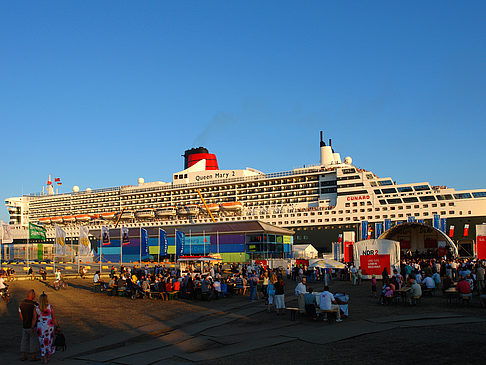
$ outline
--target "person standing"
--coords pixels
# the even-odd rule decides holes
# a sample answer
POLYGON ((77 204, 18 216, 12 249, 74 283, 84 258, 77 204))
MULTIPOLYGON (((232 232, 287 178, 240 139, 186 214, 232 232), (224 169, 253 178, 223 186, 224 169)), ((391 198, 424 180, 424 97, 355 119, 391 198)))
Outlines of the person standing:
POLYGON ((33 280, 34 280, 34 275, 32 266, 29 266, 28 272, 28 276, 30 276, 30 279, 33 280))
POLYGON ((483 265, 479 264, 479 266, 476 271, 476 275, 477 287, 479 293, 484 289, 485 285, 485 269, 483 265))
POLYGON ((304 297, 307 292, 306 285, 306 279, 307 278, 303 277, 300 283, 296 285, 295 292, 296 297, 297 295, 299 311, 301 313, 305 313, 305 299, 304 297))
POLYGON ((39 340, 41 355, 45 364, 49 361, 51 355, 55 353, 55 347, 53 342, 54 338, 54 326, 58 326, 58 323, 51 305, 49 304, 47 295, 44 293, 39 296, 39 305, 35 309, 31 327, 34 332, 34 326, 37 326, 36 332, 39 340))
POLYGON ((252 271, 250 275, 248 277, 248 281, 247 279, 250 289, 250 300, 253 301, 255 300, 256 292, 259 279, 258 278, 255 273, 255 271, 252 271))
POLYGON ((274 299, 275 297, 275 303, 276 311, 277 315, 284 314, 283 311, 285 308, 285 299, 284 295, 285 291, 285 284, 282 278, 279 278, 277 282, 275 284, 275 294, 274 299))
POLYGON ((23 326, 21 344, 21 352, 22 356, 21 360, 23 361, 27 360, 27 353, 30 353, 30 361, 37 361, 36 354, 39 348, 39 344, 38 339, 36 333, 32 331, 32 325, 34 314, 35 308, 38 304, 34 301, 35 297, 35 291, 32 289, 27 292, 27 298, 19 304, 18 312, 19 310, 19 316, 22 322, 23 326))

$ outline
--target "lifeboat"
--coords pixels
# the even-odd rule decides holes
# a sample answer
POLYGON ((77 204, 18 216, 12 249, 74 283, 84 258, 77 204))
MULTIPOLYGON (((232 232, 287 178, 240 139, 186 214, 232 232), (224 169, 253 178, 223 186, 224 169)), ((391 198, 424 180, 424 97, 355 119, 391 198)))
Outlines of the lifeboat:
POLYGON ((79 214, 81 215, 76 215, 75 217, 78 222, 89 222, 91 220, 91 216, 88 214, 79 214))
POLYGON ((133 211, 125 211, 121 214, 120 219, 124 220, 127 219, 135 219, 135 215, 133 211))
POLYGON ((114 212, 105 212, 107 213, 103 213, 102 212, 101 217, 106 220, 110 220, 114 219, 116 213, 114 212))
POLYGON ((221 206, 224 210, 231 211, 239 211, 243 208, 243 204, 240 202, 224 202, 226 203, 222 203, 221 206))
POLYGON ((76 219, 74 215, 70 215, 68 216, 64 216, 62 217, 64 222, 67 223, 73 223, 77 220, 76 219))
POLYGON ((199 207, 196 205, 188 205, 184 206, 178 207, 177 212, 178 215, 186 215, 190 216, 197 215, 199 212, 199 207))
POLYGON ((39 218, 39 223, 44 224, 49 224, 51 223, 51 219, 50 217, 47 217, 43 218, 39 218))
POLYGON ((136 212, 136 217, 140 219, 144 219, 153 218, 155 217, 155 213, 154 210, 150 209, 144 209, 136 212))
MULTIPOLYGON (((218 204, 208 204, 207 206, 209 211, 213 213, 216 212, 218 212, 220 208, 218 204)), ((199 208, 205 212, 207 212, 207 210, 205 206, 203 205, 199 208)))
POLYGON ((63 217, 61 216, 57 216, 59 217, 52 217, 51 220, 52 223, 63 223, 63 217))
POLYGON ((157 217, 162 217, 173 216, 177 214, 177 211, 175 207, 166 207, 164 208, 158 209, 155 213, 157 217))

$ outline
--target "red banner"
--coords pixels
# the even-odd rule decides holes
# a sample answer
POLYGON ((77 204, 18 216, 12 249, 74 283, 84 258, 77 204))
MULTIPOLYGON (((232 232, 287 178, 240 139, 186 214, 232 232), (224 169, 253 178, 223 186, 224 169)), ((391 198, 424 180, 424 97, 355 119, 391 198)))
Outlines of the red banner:
POLYGON ((390 254, 384 254, 382 255, 360 255, 360 264, 362 271, 363 275, 381 275, 386 266, 389 275, 391 271, 390 258, 390 254))
POLYGON ((486 260, 486 236, 477 236, 477 258, 480 260, 486 260))
POLYGON ((353 246, 354 242, 344 242, 344 262, 352 262, 353 260, 353 246))
POLYGON ((469 224, 465 224, 464 227, 464 237, 467 237, 469 232, 469 224))
POLYGON ((454 227, 452 224, 449 229, 449 237, 452 238, 453 238, 454 234, 454 227))
POLYGON ((268 264, 267 265, 267 260, 255 260, 255 264, 257 265, 261 265, 265 268, 267 268, 268 264))

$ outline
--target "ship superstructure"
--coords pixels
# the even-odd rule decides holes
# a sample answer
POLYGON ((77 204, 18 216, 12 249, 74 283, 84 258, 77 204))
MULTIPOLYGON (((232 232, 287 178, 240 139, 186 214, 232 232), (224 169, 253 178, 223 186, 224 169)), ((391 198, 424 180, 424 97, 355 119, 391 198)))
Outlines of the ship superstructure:
POLYGON ((143 178, 138 178, 138 184, 102 189, 87 189, 82 191, 76 185, 71 193, 55 194, 52 190, 47 194, 34 194, 5 200, 14 230, 19 236, 29 222, 46 224, 48 237, 54 237, 54 224, 63 225, 68 234, 76 236, 80 223, 96 230, 102 226, 114 226, 116 221, 126 227, 187 225, 213 222, 207 210, 210 210, 216 222, 258 220, 296 230, 296 242, 312 241, 320 250, 328 250, 331 241, 337 241, 338 234, 344 230, 357 230, 361 221, 367 221, 372 231, 375 223, 390 219, 394 223, 407 221, 411 216, 418 220, 431 220, 435 214, 447 219, 449 224, 455 224, 456 232, 460 232, 461 225, 471 224, 471 237, 474 233, 474 224, 486 223, 486 189, 456 191, 444 186, 432 186, 427 182, 405 184, 397 183, 390 177, 380 178, 370 171, 356 167, 349 156, 341 160, 340 154, 334 151, 330 141, 325 143, 321 131, 320 146, 320 163, 278 173, 266 173, 251 168, 231 170, 220 170, 215 156, 202 147, 185 151, 184 157, 184 169, 173 174, 172 182, 145 182, 143 178), (206 205, 201 201, 198 190, 204 198, 206 205))

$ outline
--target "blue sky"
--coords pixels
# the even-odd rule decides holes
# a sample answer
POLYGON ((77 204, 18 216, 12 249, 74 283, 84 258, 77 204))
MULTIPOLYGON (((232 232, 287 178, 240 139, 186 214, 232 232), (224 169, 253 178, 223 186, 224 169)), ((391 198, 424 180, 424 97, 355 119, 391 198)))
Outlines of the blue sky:
MULTIPOLYGON (((282 171, 319 161, 318 132, 322 129, 342 156, 351 155, 357 166, 373 170, 379 177, 391 176, 399 182, 425 181, 458 188, 486 188, 486 172, 484 168, 486 120, 486 27, 484 2, 356 1, 329 2, 315 1, 176 1, 172 2, 150 1, 28 1, 0 3, 0 109, 2 156, 0 198, 40 191, 49 174, 63 178, 63 192, 78 184, 83 189, 135 184, 140 175, 147 181, 170 180, 171 173, 183 168, 182 154, 186 148, 202 145, 217 155, 221 169, 252 167, 269 172, 282 171)), ((1 203, 0 219, 7 220, 8 213, 1 203)))

